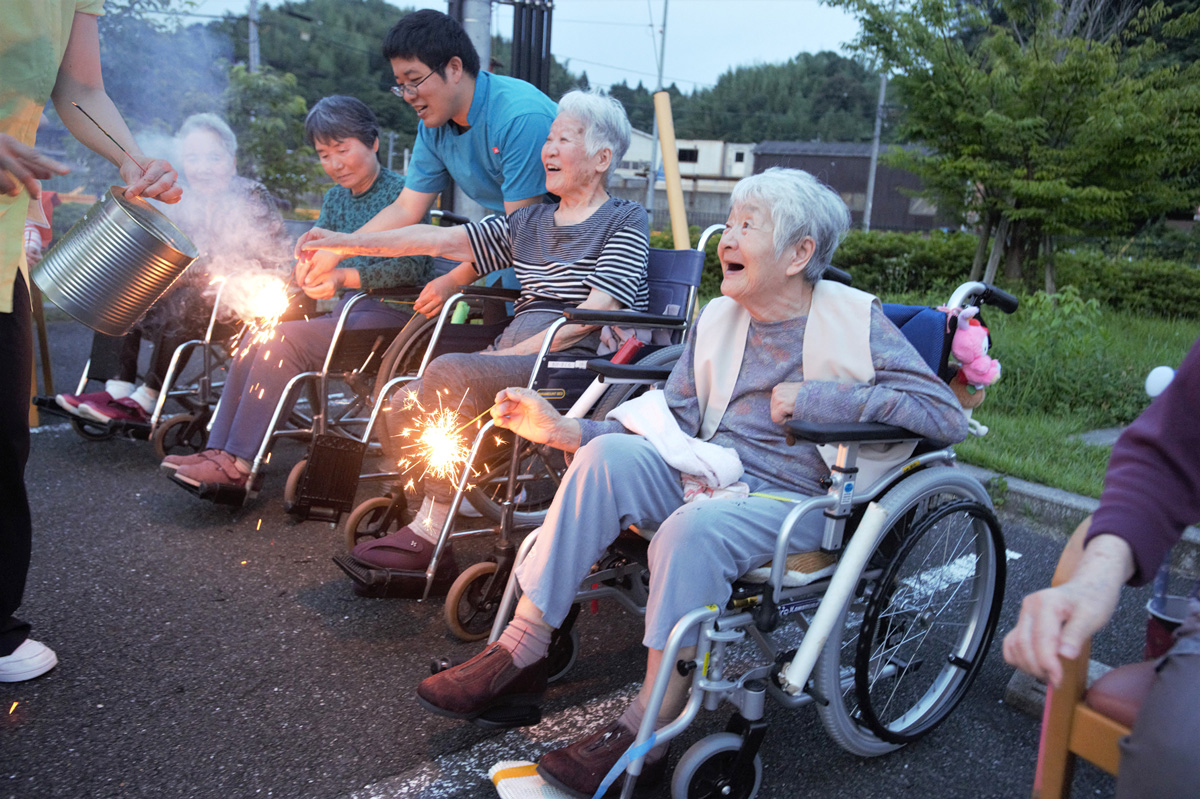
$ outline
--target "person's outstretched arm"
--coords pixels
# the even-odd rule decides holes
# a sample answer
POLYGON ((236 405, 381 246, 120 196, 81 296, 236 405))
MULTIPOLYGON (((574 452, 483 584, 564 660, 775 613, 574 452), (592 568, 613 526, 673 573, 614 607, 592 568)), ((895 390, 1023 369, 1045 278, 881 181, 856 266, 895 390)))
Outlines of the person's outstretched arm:
POLYGON ((177 173, 167 161, 148 157, 142 153, 119 112, 105 91, 101 73, 99 41, 96 15, 76 12, 66 49, 51 96, 55 108, 64 124, 77 140, 118 167, 127 186, 126 195, 152 197, 167 203, 178 202, 183 191, 176 185, 177 173), (97 127, 97 123, 129 152, 128 156, 97 127), (76 103, 96 121, 91 121, 72 103, 76 103))

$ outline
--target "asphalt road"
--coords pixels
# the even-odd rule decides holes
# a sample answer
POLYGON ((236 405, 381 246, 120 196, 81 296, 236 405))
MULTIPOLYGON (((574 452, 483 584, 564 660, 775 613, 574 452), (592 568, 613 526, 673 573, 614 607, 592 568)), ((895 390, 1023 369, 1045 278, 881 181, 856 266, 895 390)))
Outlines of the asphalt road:
MULTIPOLYGON (((302 799, 495 796, 485 772, 496 761, 535 757, 617 716, 642 673, 639 625, 613 605, 581 618, 582 655, 570 675, 549 691, 542 725, 498 734, 429 714, 419 708, 412 694, 433 656, 474 654, 479 645, 456 643, 446 631, 439 603, 359 599, 329 558, 343 549, 341 534, 323 523, 291 523, 279 505, 283 476, 302 451, 294 443, 280 446, 265 491, 249 507, 234 511, 197 500, 160 475, 149 443, 128 440, 86 441, 55 419, 36 431, 27 478, 35 520, 34 562, 21 614, 35 623, 35 636, 58 651, 59 668, 31 683, 0 686, 0 798, 45 799, 68 797, 206 797, 232 799, 273 796, 302 799)), ((834 745, 812 709, 769 709, 762 797, 1013 797, 1029 795, 1036 754, 1038 722, 1001 701, 1011 673, 994 645, 978 681, 951 719, 922 740, 886 757, 861 760, 834 745)), ((1061 535, 1021 518, 1005 518, 1010 571, 1001 632, 1011 625, 1021 595, 1047 584, 1062 544, 1061 535)), ((1140 655, 1146 590, 1126 592, 1115 623, 1097 638, 1094 657, 1107 663, 1129 662, 1140 655)), ((72 390, 85 357, 89 334, 73 322, 51 323, 58 388, 72 390)), ((722 729, 730 710, 703 714, 673 750, 675 760, 700 736, 722 729)), ((1077 776, 1076 795, 1112 795, 1112 779, 1084 765, 1077 776)), ((486 542, 480 541, 459 560, 478 559, 486 542)), ((667 797, 664 787, 645 796, 667 797)))

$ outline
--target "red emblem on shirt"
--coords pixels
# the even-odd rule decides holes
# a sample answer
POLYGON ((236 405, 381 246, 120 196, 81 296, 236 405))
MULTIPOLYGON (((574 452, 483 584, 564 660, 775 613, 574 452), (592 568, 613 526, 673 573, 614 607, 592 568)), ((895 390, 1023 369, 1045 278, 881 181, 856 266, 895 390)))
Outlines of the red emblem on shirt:
POLYGON ((499 152, 499 148, 497 147, 493 147, 492 150, 494 154, 498 154, 499 152))

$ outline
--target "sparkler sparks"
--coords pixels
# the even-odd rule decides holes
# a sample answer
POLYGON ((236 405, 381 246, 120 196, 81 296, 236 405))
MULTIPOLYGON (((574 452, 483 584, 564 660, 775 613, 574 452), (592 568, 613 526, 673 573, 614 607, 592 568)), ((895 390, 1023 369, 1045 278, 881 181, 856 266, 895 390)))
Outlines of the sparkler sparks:
MULTIPOLYGON (((249 283, 242 288, 250 298, 249 303, 252 315, 237 345, 237 349, 244 354, 253 345, 264 344, 273 339, 277 325, 290 304, 291 299, 286 282, 276 275, 254 275, 242 280, 249 283)), ((263 361, 270 361, 270 350, 264 348, 263 361)))
POLYGON ((413 422, 413 426, 402 430, 399 435, 413 442, 401 448, 415 450, 412 459, 405 457, 400 462, 400 466, 405 473, 419 464, 424 466, 422 477, 426 475, 441 479, 456 479, 469 458, 471 447, 464 433, 465 429, 485 415, 488 411, 463 424, 459 410, 466 398, 465 394, 454 409, 442 406, 442 393, 437 394, 439 406, 436 410, 428 411, 419 404, 415 393, 409 392, 404 401, 404 409, 414 408, 423 414, 413 422))

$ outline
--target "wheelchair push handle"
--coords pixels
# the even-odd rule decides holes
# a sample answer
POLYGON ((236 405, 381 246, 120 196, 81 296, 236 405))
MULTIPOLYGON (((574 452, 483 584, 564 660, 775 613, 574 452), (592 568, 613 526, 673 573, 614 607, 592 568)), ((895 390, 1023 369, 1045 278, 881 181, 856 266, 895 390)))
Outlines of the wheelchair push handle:
POLYGON ((988 304, 1007 314, 1011 314, 1017 310, 1019 303, 1018 299, 1013 295, 992 285, 977 281, 963 283, 955 290, 948 303, 949 308, 963 308, 973 305, 980 305, 988 304))
POLYGON ((449 211, 439 210, 430 210, 430 217, 440 219, 443 225, 463 225, 468 224, 471 220, 467 217, 449 211))

